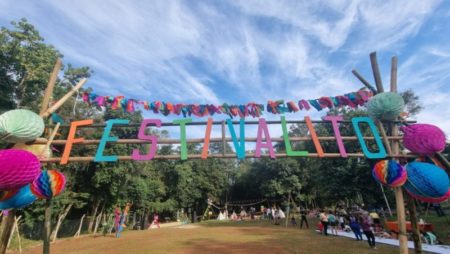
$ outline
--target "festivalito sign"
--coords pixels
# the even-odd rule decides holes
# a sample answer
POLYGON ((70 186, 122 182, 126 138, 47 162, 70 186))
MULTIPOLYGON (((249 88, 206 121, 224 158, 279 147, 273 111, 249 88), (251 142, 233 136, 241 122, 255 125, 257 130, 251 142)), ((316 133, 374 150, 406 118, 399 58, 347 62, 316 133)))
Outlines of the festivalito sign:
MULTIPOLYGON (((355 117, 351 121, 354 130, 361 147, 364 156, 371 159, 381 158, 385 158, 387 154, 386 150, 374 121, 368 117, 355 117), (368 125, 374 139, 379 151, 370 151, 364 139, 360 125, 368 125)), ((133 149, 131 155, 131 159, 137 161, 146 161, 151 160, 156 156, 158 141, 158 136, 154 135, 149 135, 145 132, 148 127, 160 128, 163 125, 161 119, 145 119, 141 122, 137 138, 139 140, 146 141, 150 145, 148 151, 143 155, 139 149, 133 149)), ((111 144, 118 141, 119 137, 110 135, 114 126, 127 126, 130 122, 126 119, 111 119, 107 121, 94 158, 94 162, 114 162, 118 161, 118 155, 105 155, 104 151, 107 144, 111 144)), ((264 118, 259 118, 258 125, 254 157, 257 158, 261 157, 262 149, 266 149, 271 159, 276 159, 276 155, 267 123, 264 118)), ((73 144, 82 143, 85 139, 82 137, 76 137, 77 128, 83 126, 85 127, 94 124, 92 119, 71 122, 69 131, 64 151, 60 161, 61 164, 67 165, 73 144)), ((230 133, 237 159, 246 159, 245 142, 245 121, 242 117, 239 122, 239 137, 237 136, 235 128, 231 119, 226 119, 226 124, 230 133)), ((341 157, 345 158, 348 157, 339 128, 339 123, 343 121, 343 116, 325 116, 322 122, 331 124, 333 129, 335 139, 341 157)), ((187 124, 192 123, 192 118, 175 119, 172 124, 180 127, 180 158, 185 161, 188 158, 186 132, 187 124)), ((287 156, 308 156, 309 151, 294 151, 291 146, 285 117, 282 115, 280 121, 283 133, 283 138, 286 149, 287 156)), ((325 156, 312 122, 309 116, 305 116, 304 121, 307 127, 319 158, 325 156)), ((201 158, 204 159, 208 158, 208 149, 213 121, 210 117, 206 124, 203 152, 201 158)))

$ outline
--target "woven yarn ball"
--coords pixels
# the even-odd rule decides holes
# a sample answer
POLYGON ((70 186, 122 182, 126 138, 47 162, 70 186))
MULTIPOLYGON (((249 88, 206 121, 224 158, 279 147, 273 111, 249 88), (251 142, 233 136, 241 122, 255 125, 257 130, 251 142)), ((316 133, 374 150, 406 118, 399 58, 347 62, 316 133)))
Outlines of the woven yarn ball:
POLYGON ((25 143, 33 140, 42 135, 44 128, 44 122, 42 118, 38 115, 30 110, 20 109, 12 110, 6 112, 0 116, 0 139, 12 143, 25 143))
POLYGON ((376 181, 384 185, 392 187, 397 187, 401 186, 406 182, 407 178, 407 173, 404 167, 394 160, 383 160, 376 163, 372 171, 372 175, 376 181))
POLYGON ((449 189, 449 178, 446 172, 442 169, 434 165, 429 163, 417 162, 412 162, 407 164, 406 168, 407 170, 408 178, 404 186, 407 191, 412 195, 419 196, 426 198, 440 198, 446 195, 449 189))
POLYGON ((24 150, 9 149, 7 150, 0 150, 0 190, 10 190, 19 188, 24 186, 32 182, 39 175, 41 166, 38 158, 33 154, 29 152, 24 150))
POLYGON ((52 154, 50 147, 48 147, 47 149, 46 144, 35 144, 29 145, 22 143, 18 143, 13 146, 13 149, 19 149, 28 151, 32 153, 38 157, 38 158, 43 159, 50 158, 52 154))
POLYGON ((385 92, 376 95, 369 100, 368 105, 368 112, 371 117, 378 120, 395 120, 396 117, 400 115, 404 108, 405 104, 402 96, 396 93, 390 92, 385 92))
POLYGON ((12 190, 4 191, 0 191, 0 201, 3 201, 8 199, 15 195, 19 190, 20 189, 14 189, 12 190))
POLYGON ((22 187, 15 195, 8 199, 0 202, 0 208, 1 210, 12 209, 19 209, 24 207, 30 204, 36 200, 38 198, 31 192, 30 187, 30 185, 25 185, 27 186, 22 187))
POLYGON ((35 179, 31 185, 31 190, 33 194, 40 198, 45 199, 49 199, 58 195, 61 194, 65 187, 66 179, 64 175, 60 172, 56 170, 45 170, 41 172, 38 178, 35 179))
POLYGON ((403 126, 399 129, 404 133, 403 139, 403 143, 405 147, 412 152, 421 155, 432 155, 436 153, 444 150, 446 145, 446 138, 444 133, 441 129, 436 126, 428 124, 415 124, 408 126, 403 126))

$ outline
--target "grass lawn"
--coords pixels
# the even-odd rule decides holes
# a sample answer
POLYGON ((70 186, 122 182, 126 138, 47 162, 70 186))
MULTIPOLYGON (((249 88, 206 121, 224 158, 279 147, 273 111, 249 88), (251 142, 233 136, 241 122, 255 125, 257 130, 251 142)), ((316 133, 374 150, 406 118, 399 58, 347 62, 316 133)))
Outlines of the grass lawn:
MULTIPOLYGON (((356 253, 360 254, 371 253, 398 253, 398 248, 385 245, 379 245, 377 250, 370 249, 366 241, 358 242, 349 238, 330 236, 326 237, 318 234, 312 229, 285 228, 284 226, 275 226, 268 223, 259 221, 243 222, 225 222, 211 221, 199 224, 191 224, 180 227, 164 228, 147 231, 132 231, 124 232, 121 238, 116 239, 112 236, 102 237, 81 237, 77 239, 69 239, 59 241, 51 246, 51 253, 58 254, 120 254, 131 253, 135 254, 146 253, 190 253, 194 254, 201 253, 291 253, 313 254, 328 253, 356 253)), ((42 245, 26 249, 23 253, 38 254, 42 253, 42 245)))

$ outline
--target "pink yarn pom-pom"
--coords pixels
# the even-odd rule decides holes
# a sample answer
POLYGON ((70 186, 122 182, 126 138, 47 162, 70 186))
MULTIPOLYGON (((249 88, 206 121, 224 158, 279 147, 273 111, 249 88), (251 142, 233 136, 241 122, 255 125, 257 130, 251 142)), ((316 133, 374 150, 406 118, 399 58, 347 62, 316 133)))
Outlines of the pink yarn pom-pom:
POLYGON ((445 149, 446 141, 445 135, 443 131, 439 128, 433 125, 427 124, 414 124, 409 126, 403 126, 400 128, 404 134, 403 139, 403 143, 405 147, 412 152, 421 155, 432 155, 445 149))
POLYGON ((0 150, 0 190, 10 190, 19 188, 24 186, 32 182, 39 175, 41 166, 38 158, 33 154, 29 152, 24 150, 9 149, 7 150, 0 150))

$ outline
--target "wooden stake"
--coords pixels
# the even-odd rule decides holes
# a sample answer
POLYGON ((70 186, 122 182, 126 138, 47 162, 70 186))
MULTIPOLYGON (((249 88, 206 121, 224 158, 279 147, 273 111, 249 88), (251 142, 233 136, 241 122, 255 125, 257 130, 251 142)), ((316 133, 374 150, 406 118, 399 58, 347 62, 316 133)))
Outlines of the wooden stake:
POLYGON ((377 59, 376 52, 372 52, 370 55, 370 59, 373 73, 377 89, 378 93, 383 93, 384 91, 384 89, 382 83, 380 71, 378 65, 377 59))
POLYGON ((54 112, 64 104, 69 98, 85 84, 87 80, 86 78, 81 79, 76 86, 71 89, 73 90, 70 91, 60 99, 52 106, 49 108, 44 112, 39 115, 44 118, 45 118, 49 116, 50 114, 54 112))
POLYGON ((56 61, 54 68, 50 76, 44 95, 41 107, 40 114, 44 114, 47 109, 51 98, 53 94, 54 87, 56 83, 57 77, 58 74, 61 69, 62 61, 58 58, 56 61))

